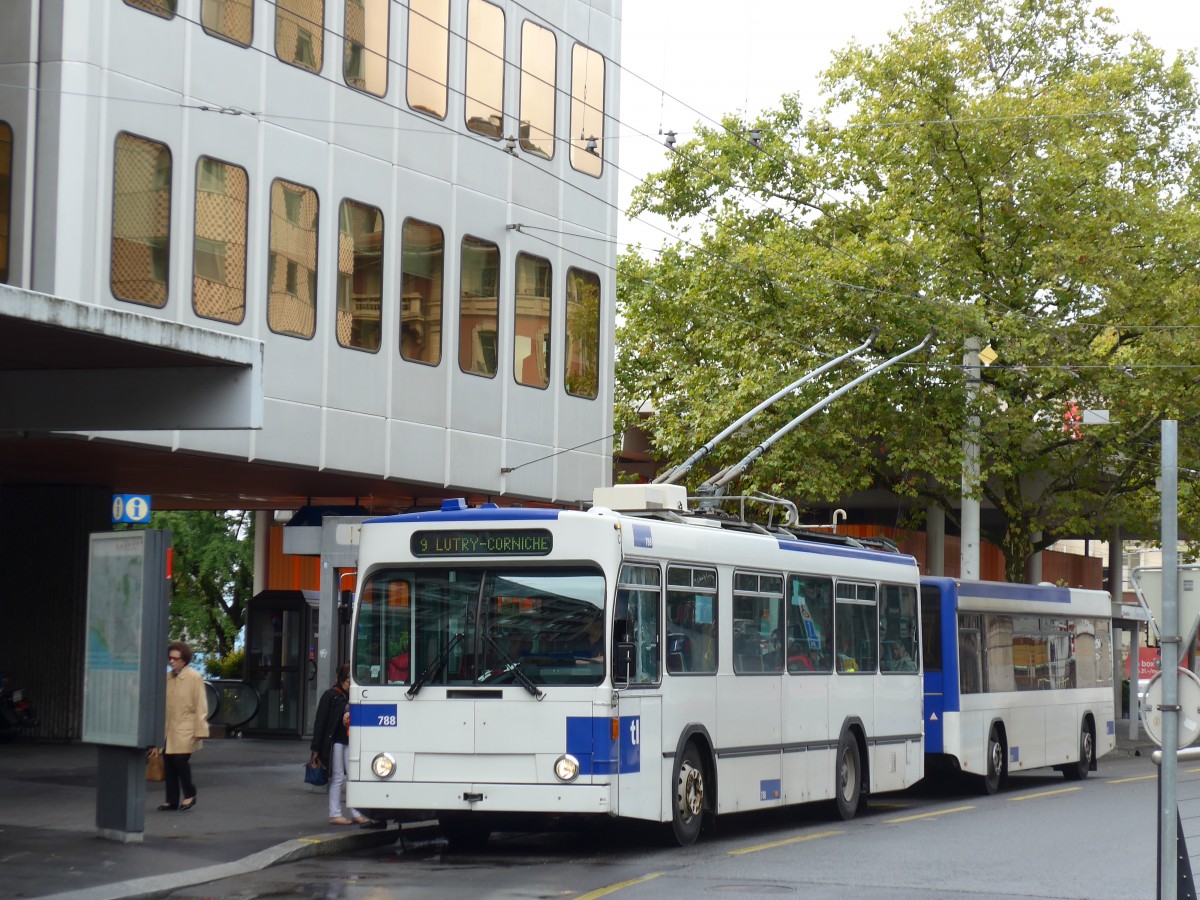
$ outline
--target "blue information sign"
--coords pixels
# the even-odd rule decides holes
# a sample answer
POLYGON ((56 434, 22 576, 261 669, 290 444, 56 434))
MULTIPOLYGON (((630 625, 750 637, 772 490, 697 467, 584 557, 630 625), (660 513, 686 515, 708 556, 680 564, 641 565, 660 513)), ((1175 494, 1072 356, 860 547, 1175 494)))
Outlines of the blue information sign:
POLYGON ((141 524, 149 521, 151 510, 151 495, 121 494, 113 495, 112 508, 112 523, 120 523, 141 524))

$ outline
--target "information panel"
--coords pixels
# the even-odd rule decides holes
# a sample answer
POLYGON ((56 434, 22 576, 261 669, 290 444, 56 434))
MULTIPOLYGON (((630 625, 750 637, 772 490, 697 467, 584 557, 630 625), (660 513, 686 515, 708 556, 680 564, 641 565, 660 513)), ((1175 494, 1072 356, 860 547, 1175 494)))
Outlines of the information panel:
POLYGON ((93 743, 131 747, 146 747, 160 742, 163 719, 167 618, 166 550, 170 544, 169 531, 129 531, 90 534, 86 644, 84 678, 83 741, 93 743))
POLYGON ((478 557, 501 556, 547 556, 553 549, 552 533, 544 529, 460 530, 417 531, 411 536, 410 549, 413 556, 420 557, 478 557))

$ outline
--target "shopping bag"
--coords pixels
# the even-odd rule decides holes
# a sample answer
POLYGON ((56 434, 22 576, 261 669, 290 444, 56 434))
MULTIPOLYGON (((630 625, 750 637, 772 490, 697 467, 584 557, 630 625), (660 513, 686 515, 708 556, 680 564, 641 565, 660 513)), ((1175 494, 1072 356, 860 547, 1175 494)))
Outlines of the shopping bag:
POLYGON ((146 780, 149 782, 161 782, 165 781, 165 763, 162 753, 158 747, 152 747, 147 750, 146 761, 146 780))
POLYGON ((328 782, 328 772, 319 759, 314 755, 305 767, 305 783, 317 787, 325 786, 328 782))

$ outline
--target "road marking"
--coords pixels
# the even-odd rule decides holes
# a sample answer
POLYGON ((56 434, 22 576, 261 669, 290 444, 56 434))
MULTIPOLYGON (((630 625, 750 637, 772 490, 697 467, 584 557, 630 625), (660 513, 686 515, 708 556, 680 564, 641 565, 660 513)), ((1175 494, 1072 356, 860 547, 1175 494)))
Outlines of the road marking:
POLYGON ((886 824, 892 824, 908 822, 923 819, 954 813, 973 810, 975 806, 965 806, 961 807, 947 809, 884 820, 886 824))
POLYGON ((1025 795, 1023 796, 1008 798, 1011 802, 1016 802, 1074 792, 1082 789, 1078 787, 1071 787, 1025 795))
POLYGON ((659 877, 664 873, 652 873, 647 875, 608 886, 578 896, 575 900, 594 900, 608 895, 632 886, 647 882, 659 877))
POLYGON ((741 855, 780 847, 802 842, 843 834, 843 831, 830 831, 762 844, 736 850, 728 851, 728 855, 741 855))
MULTIPOLYGON (((1110 784, 1118 784, 1153 779, 1158 777, 1157 774, 1151 774, 1147 775, 1137 776, 1120 779, 1111 779, 1106 782, 1110 784)), ((1200 771, 1200 770, 1191 770, 1194 771, 1200 771)))

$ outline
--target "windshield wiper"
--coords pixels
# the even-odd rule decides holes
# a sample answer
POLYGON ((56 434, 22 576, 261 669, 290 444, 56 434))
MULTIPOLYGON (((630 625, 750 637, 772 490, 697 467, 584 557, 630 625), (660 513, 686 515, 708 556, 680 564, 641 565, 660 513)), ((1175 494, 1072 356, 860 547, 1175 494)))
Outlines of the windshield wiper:
POLYGON ((460 632, 455 634, 445 647, 432 662, 413 683, 407 691, 406 696, 410 699, 414 698, 426 682, 444 663, 450 653, 465 636, 465 632, 460 632))
MULTIPOLYGON (((510 674, 533 696, 539 701, 543 699, 545 695, 533 682, 521 667, 521 662, 514 659, 502 649, 500 645, 488 634, 482 634, 483 639, 492 647, 505 663, 504 667, 498 674, 510 674)), ((489 670, 481 674, 477 680, 483 681, 492 677, 493 672, 489 670)))

